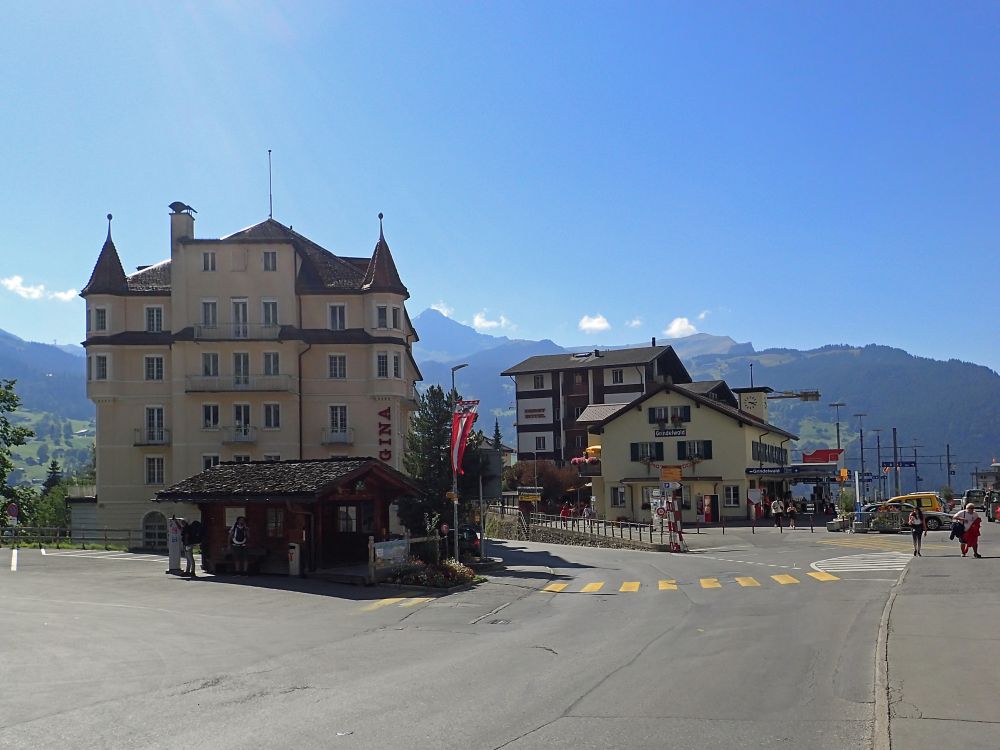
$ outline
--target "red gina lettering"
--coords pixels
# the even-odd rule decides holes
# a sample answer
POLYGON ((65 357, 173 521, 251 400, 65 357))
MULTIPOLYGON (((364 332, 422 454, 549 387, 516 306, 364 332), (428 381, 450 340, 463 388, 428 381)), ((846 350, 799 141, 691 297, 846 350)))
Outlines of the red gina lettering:
POLYGON ((387 449, 383 449, 379 451, 379 459, 383 461, 387 461, 391 460, 392 456, 391 450, 387 449))

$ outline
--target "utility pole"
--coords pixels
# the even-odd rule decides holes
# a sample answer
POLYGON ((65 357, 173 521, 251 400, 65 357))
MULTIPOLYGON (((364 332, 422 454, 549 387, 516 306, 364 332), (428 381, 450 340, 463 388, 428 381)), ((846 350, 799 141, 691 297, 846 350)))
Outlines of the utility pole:
POLYGON ((881 428, 871 428, 871 431, 876 433, 877 449, 877 470, 878 468, 877 481, 876 500, 883 500, 885 497, 883 482, 884 472, 881 465, 880 434, 882 430, 881 428))
POLYGON ((864 452, 864 444, 863 417, 868 415, 865 413, 857 413, 853 415, 859 418, 860 451, 861 453, 860 462, 860 487, 862 494, 862 498, 867 502, 867 494, 868 484, 865 475, 864 452))
POLYGON ((830 403, 829 406, 835 408, 836 412, 836 433, 837 449, 840 450, 841 446, 840 428, 839 415, 839 408, 847 405, 846 403, 837 401, 839 402, 830 403))
POLYGON ((897 428, 893 426, 892 430, 893 444, 894 496, 900 496, 899 460, 899 456, 897 438, 897 428))
POLYGON ((917 455, 917 448, 925 446, 914 443, 913 447, 914 465, 914 471, 915 481, 914 492, 918 492, 920 488, 919 489, 919 484, 921 480, 919 476, 918 468, 917 455))
POLYGON ((953 489, 951 485, 952 465, 951 461, 950 448, 950 444, 946 444, 947 477, 946 484, 947 487, 953 489))

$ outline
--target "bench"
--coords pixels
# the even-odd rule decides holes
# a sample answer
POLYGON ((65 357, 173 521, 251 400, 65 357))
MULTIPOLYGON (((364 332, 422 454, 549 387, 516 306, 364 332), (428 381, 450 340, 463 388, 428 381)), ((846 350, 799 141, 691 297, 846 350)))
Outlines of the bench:
MULTIPOLYGON (((220 556, 211 558, 212 566, 212 572, 216 574, 232 573, 235 572, 235 559, 231 550, 228 547, 220 556)), ((247 571, 253 573, 258 573, 262 562, 267 556, 267 550, 260 547, 248 547, 246 552, 247 556, 247 571)))

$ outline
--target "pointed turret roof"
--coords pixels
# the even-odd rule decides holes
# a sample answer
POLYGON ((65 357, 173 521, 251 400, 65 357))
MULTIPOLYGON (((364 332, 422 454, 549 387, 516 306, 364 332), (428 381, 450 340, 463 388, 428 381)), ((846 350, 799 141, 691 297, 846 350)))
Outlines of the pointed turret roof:
POLYGON ((108 213, 108 234, 88 283, 79 294, 84 297, 91 294, 102 294, 123 295, 129 293, 128 284, 122 264, 111 236, 111 225, 112 215, 108 213))
POLYGON ((388 245, 385 239, 382 226, 383 214, 379 212, 380 230, 380 235, 367 269, 362 287, 363 291, 373 291, 398 293, 408 298, 408 291, 401 281, 388 245))

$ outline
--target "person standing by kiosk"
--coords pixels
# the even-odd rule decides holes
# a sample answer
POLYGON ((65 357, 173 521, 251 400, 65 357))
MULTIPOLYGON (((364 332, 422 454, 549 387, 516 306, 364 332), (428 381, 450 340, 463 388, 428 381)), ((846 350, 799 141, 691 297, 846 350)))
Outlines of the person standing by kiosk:
POLYGON ((244 516, 239 516, 236 521, 230 533, 230 542, 234 563, 235 574, 244 576, 248 575, 247 568, 247 556, 248 530, 246 526, 246 521, 244 516))

